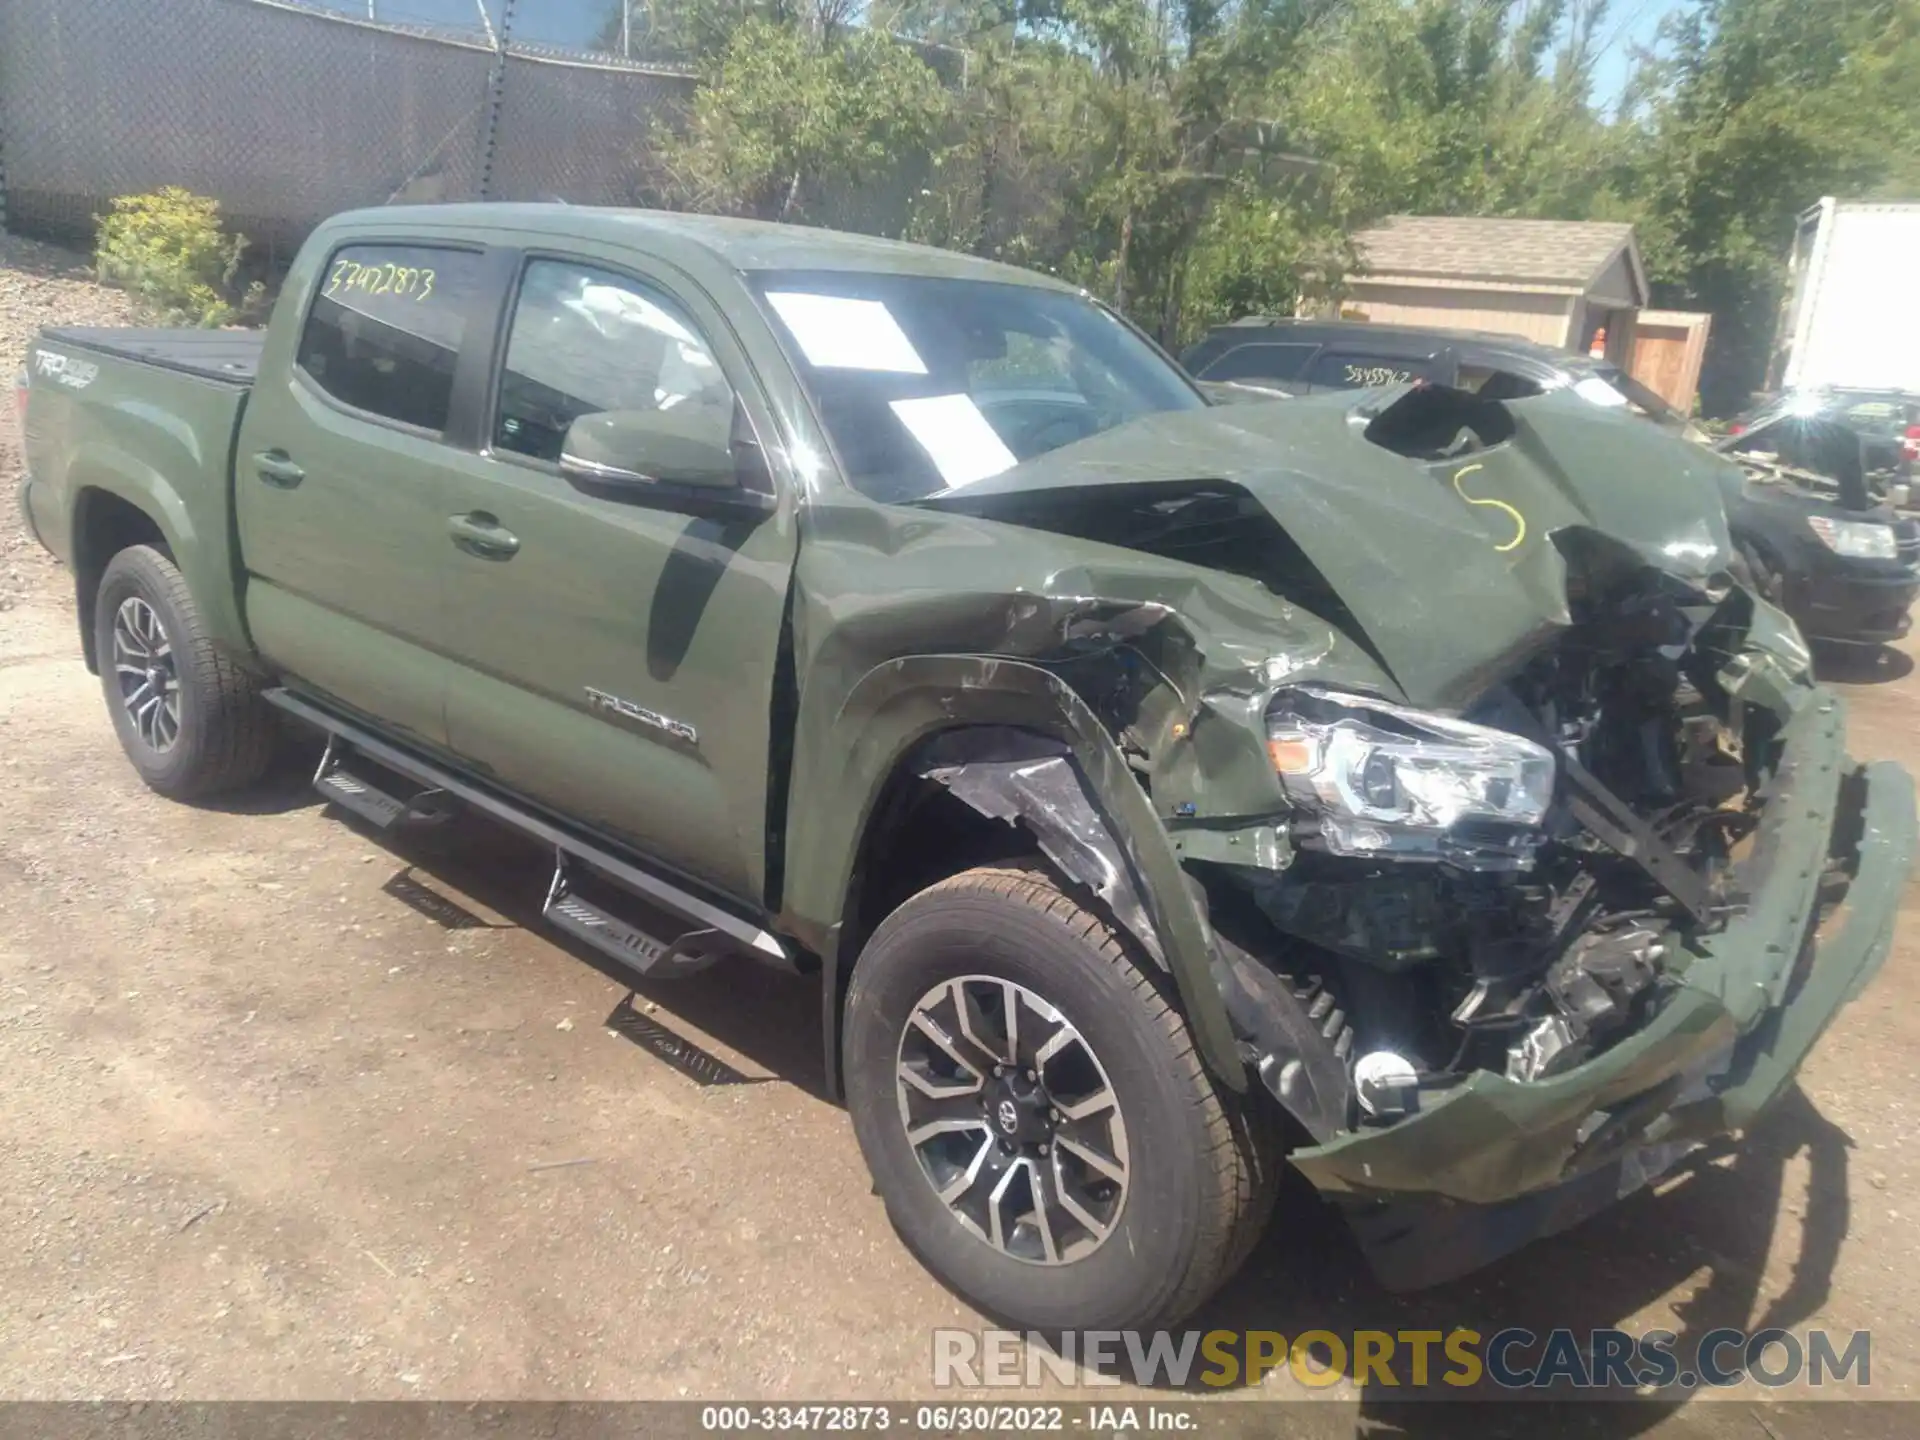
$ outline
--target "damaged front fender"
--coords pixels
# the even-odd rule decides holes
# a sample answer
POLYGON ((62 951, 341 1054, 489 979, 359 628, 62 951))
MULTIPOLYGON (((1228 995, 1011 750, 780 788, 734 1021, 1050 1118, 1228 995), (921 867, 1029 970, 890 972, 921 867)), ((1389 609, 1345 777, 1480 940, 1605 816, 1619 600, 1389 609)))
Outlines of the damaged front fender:
POLYGON ((920 775, 937 783, 975 811, 988 818, 1023 826, 1061 873, 1097 895, 1118 922, 1156 962, 1166 967, 1165 955, 1125 851, 1101 815, 1083 775, 1064 743, 996 727, 973 727, 937 735, 921 757, 920 775))
MULTIPOLYGON (((1123 860, 1127 886, 1111 885, 1124 904, 1137 904, 1174 980, 1202 1057, 1221 1082, 1243 1091, 1247 1079, 1224 1003, 1211 974, 1212 949, 1207 923, 1163 828, 1117 747, 1083 699, 1049 670, 1030 663, 981 656, 937 655, 900 658, 875 667, 849 694, 833 733, 840 742, 831 754, 816 754, 795 771, 796 811, 813 817, 809 843, 797 848, 788 893, 795 912, 845 915, 854 893, 853 856, 887 783, 924 744, 941 733, 976 726, 1034 731, 1058 741, 1072 760, 1076 778, 1108 839, 1092 835, 1085 815, 1044 820, 1059 851, 1086 867, 1123 860)), ((839 954, 841 920, 826 931, 816 930, 814 945, 833 971, 852 960, 839 954)), ((1039 795, 1007 801, 1045 812, 1039 795)), ((1064 783, 1064 774, 1047 772, 1048 782, 1064 783)))

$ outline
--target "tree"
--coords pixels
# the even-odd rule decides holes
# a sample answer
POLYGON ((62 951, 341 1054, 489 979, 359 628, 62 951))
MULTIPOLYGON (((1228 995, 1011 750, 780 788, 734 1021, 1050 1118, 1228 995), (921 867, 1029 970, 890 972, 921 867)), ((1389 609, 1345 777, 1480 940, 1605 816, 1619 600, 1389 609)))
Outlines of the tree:
POLYGON ((755 18, 738 25, 708 70, 683 133, 665 137, 660 150, 670 198, 688 208, 790 221, 814 218, 813 204, 897 175, 900 163, 925 156, 947 110, 948 97, 936 74, 911 51, 868 29, 844 34, 755 18))
POLYGON ((1712 310, 1716 325, 1703 386, 1710 409, 1738 404, 1763 370, 1795 214, 1824 193, 1858 196, 1920 183, 1920 0, 1687 0, 1613 116, 1594 103, 1591 73, 1610 19, 1606 0, 867 0, 648 0, 646 53, 699 62, 703 81, 684 124, 660 145, 668 203, 908 236, 1065 275, 1111 300, 1171 345, 1218 321, 1334 295, 1351 260, 1350 235, 1393 212, 1622 219, 1636 223, 1661 303, 1712 310))
POLYGON ((1911 0, 1702 0, 1668 28, 1671 53, 1641 76, 1644 110, 1629 121, 1632 133, 1623 182, 1645 218, 1643 241, 1660 303, 1713 312, 1713 342, 1702 376, 1702 407, 1715 414, 1740 408, 1763 381, 1797 215, 1823 195, 1857 197, 1920 180, 1920 88, 1920 7, 1911 0))

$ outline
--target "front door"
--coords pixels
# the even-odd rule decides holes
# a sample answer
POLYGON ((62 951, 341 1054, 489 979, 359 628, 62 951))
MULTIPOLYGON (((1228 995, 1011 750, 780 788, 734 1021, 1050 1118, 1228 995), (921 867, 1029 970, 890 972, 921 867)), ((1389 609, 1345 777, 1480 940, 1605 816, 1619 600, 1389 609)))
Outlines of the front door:
POLYGON ((460 451, 447 442, 461 345, 486 326, 482 251, 415 244, 348 243, 330 254, 317 274, 294 276, 312 295, 298 324, 277 324, 242 424, 236 455, 236 510, 241 552, 248 571, 245 614, 259 650, 294 679, 432 745, 444 744, 445 661, 439 656, 444 576, 450 555, 445 477, 460 451))
POLYGON ((765 435, 767 422, 728 329, 698 291, 615 267, 618 258, 531 256, 523 265, 491 408, 488 448, 464 461, 447 494, 449 513, 474 525, 474 543, 453 558, 448 581, 449 739, 456 753, 510 787, 589 822, 723 893, 756 902, 764 897, 768 770, 776 662, 796 543, 791 504, 756 518, 699 517, 636 499, 585 493, 561 475, 557 462, 569 422, 586 413, 742 403, 765 435))

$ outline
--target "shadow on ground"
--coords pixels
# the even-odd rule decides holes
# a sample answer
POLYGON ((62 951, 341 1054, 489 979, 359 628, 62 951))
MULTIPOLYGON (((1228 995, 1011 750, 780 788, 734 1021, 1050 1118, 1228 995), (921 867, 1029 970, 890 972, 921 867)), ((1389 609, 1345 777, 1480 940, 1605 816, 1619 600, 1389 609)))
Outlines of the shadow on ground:
MULTIPOLYGON (((1392 1294, 1377 1284, 1340 1218, 1289 1171, 1272 1224, 1241 1273, 1182 1329, 1278 1332, 1290 1341, 1305 1331, 1475 1331, 1484 1339, 1516 1326, 1539 1336, 1563 1327, 1582 1339, 1596 1329, 1672 1329, 1680 1370, 1693 1371, 1702 1336, 1724 1326, 1750 1331, 1802 1325, 1826 1303, 1849 1220, 1848 1136, 1819 1113, 1796 1087, 1731 1153, 1700 1152, 1659 1183, 1563 1234, 1541 1240, 1462 1281, 1414 1294, 1392 1294), (1786 1290, 1768 1298, 1762 1280, 1783 1212, 1787 1169, 1800 1156, 1810 1169, 1804 1214, 1797 1216, 1798 1252, 1786 1290), (1654 1307, 1678 1291, 1674 1321, 1654 1307)), ((455 929, 485 923, 456 905, 439 915, 410 896, 424 882, 467 895, 635 992, 627 1008, 705 1032, 761 1068, 816 1096, 823 1096, 818 982, 733 960, 674 982, 640 981, 616 962, 539 923, 552 857, 543 848, 484 820, 467 816, 437 827, 379 833, 339 816, 402 863, 385 892, 455 929)), ((1361 1390, 1358 1434, 1505 1434, 1510 1410, 1515 1434, 1560 1433, 1539 1406, 1405 1406, 1424 1392, 1380 1384, 1376 1373, 1361 1390)), ((1578 1431, 1601 1440, 1639 1435, 1676 1417, 1693 1393, 1678 1391, 1651 1401, 1583 1405, 1578 1431)), ((1466 1391, 1441 1383, 1451 1368, 1435 1347, 1426 1395, 1451 1400, 1503 1396, 1489 1379, 1466 1391)), ((1510 1357, 1522 1366, 1538 1363, 1539 1343, 1517 1345, 1510 1357)), ((1284 1399, 1299 1393, 1283 1375, 1267 1392, 1284 1399)), ((702 1083, 717 1083, 682 1065, 672 1055, 656 1054, 702 1083)), ((650 1048, 644 1022, 634 1043, 650 1048)))
MULTIPOLYGON (((757 1067, 819 1098, 825 1098, 818 979, 787 974, 746 959, 726 959, 704 971, 669 980, 646 980, 608 956, 543 923, 540 915, 554 864, 550 849, 467 811, 441 824, 380 831, 337 809, 332 816, 398 860, 401 866, 381 887, 388 897, 449 929, 499 928, 446 896, 448 890, 472 897, 513 926, 537 932, 542 940, 634 992, 634 1001, 616 1008, 606 1023, 641 1048, 702 1084, 752 1082, 683 1033, 689 1027, 717 1039, 757 1067)), ((303 779, 307 801, 320 800, 303 779)))
POLYGON ((1815 667, 1818 678, 1823 682, 1866 685, 1892 683, 1905 677, 1914 670, 1914 658, 1905 652, 1887 645, 1828 645, 1818 646, 1815 651, 1815 667))
MULTIPOLYGON (((1556 1327, 1574 1331, 1584 1352, 1591 1330, 1669 1328, 1681 1373, 1695 1372, 1701 1338, 1722 1326, 1748 1331, 1802 1325, 1826 1303, 1849 1220, 1848 1137, 1794 1088, 1731 1153, 1699 1152, 1652 1191, 1642 1191, 1570 1231, 1535 1243, 1464 1280, 1415 1294, 1392 1294, 1378 1286, 1340 1220, 1291 1174, 1271 1228, 1241 1276, 1187 1324, 1193 1329, 1267 1330, 1293 1337, 1317 1328, 1350 1337, 1354 1331, 1478 1331, 1483 1340, 1514 1327, 1543 1338, 1556 1327), (1803 1156, 1809 1169, 1805 1214, 1797 1217, 1798 1251, 1786 1290, 1769 1298, 1762 1290, 1768 1255, 1777 1242, 1788 1166, 1803 1156), (1671 1321, 1655 1306, 1675 1291, 1682 1295, 1671 1321)), ((1679 1389, 1647 1401, 1583 1405, 1579 1433, 1594 1437, 1636 1436, 1674 1416, 1693 1396, 1679 1389)), ((1396 1432, 1405 1402, 1422 1394, 1403 1387, 1410 1366, 1397 1365, 1403 1386, 1385 1386, 1374 1372, 1361 1390, 1361 1433, 1396 1432)), ((1506 1394, 1486 1378, 1470 1390, 1451 1389, 1440 1381, 1447 1369, 1436 1346, 1427 1395, 1485 1399, 1506 1394)), ((1500 1434, 1482 1406, 1461 1407, 1461 1433, 1500 1434)), ((1539 1363, 1542 1344, 1520 1342, 1508 1354, 1522 1368, 1539 1363)), ((1513 1417, 1523 1433, 1541 1433, 1542 1415, 1528 1406, 1513 1417)), ((1435 1410, 1421 1406, 1418 1434, 1435 1433, 1435 1410)), ((1738 1352, 1720 1351, 1722 1368, 1734 1368, 1738 1352)), ((1299 1392, 1282 1376, 1276 1398, 1299 1392)))

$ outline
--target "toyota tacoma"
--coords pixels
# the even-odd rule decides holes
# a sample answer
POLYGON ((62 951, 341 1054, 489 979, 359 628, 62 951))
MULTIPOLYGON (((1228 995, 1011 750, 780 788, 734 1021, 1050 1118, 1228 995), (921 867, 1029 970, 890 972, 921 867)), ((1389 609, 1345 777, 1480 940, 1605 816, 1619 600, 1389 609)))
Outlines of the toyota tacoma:
POLYGON ((1055 280, 955 254, 828 232, 684 215, 497 205, 375 209, 326 221, 300 251, 264 333, 49 329, 32 344, 23 375, 28 523, 75 577, 81 641, 128 759, 156 792, 190 802, 259 778, 291 720, 325 738, 315 783, 330 801, 382 828, 474 812, 536 836, 555 857, 537 883, 551 924, 650 978, 746 960, 819 974, 827 1068, 894 1225, 927 1266, 986 1312, 1037 1328, 1152 1326, 1194 1309, 1247 1255, 1289 1163, 1341 1208, 1388 1284, 1431 1284, 1568 1225, 1759 1114, 1886 956, 1916 829, 1906 772, 1848 758, 1841 700, 1815 683, 1793 623, 1737 581, 1718 486, 1729 460, 1563 393, 1502 401, 1431 383, 1217 407, 1123 318, 1055 280))

